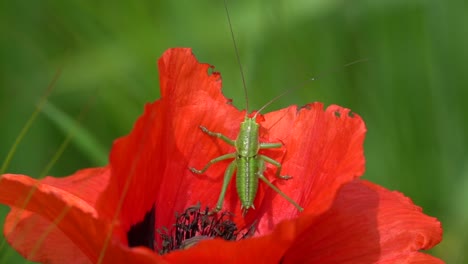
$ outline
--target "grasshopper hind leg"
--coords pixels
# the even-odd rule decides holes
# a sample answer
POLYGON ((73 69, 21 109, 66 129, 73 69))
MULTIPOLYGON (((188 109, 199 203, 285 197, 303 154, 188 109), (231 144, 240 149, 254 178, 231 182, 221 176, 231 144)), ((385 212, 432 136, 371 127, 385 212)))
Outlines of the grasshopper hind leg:
MULTIPOLYGON (((291 198, 282 191, 277 187, 270 182, 263 174, 264 169, 261 169, 258 174, 258 178, 264 182, 277 193, 287 200, 289 202, 295 206, 298 210, 302 212, 304 209, 291 198)), ((269 157, 263 155, 259 155, 259 157, 262 161, 263 162, 267 162, 277 167, 276 177, 286 180, 290 179, 293 177, 286 175, 280 175, 282 166, 281 163, 280 163, 273 159, 269 157)))
POLYGON ((293 205, 294 205, 301 213, 304 209, 291 198, 288 196, 277 187, 270 182, 263 174, 259 174, 258 177, 261 180, 267 184, 267 185, 293 205))
POLYGON ((222 188, 217 202, 216 207, 213 211, 215 212, 219 212, 222 208, 222 207, 227 189, 228 186, 236 170, 237 166, 236 160, 235 160, 230 163, 225 172, 224 177, 222 188))

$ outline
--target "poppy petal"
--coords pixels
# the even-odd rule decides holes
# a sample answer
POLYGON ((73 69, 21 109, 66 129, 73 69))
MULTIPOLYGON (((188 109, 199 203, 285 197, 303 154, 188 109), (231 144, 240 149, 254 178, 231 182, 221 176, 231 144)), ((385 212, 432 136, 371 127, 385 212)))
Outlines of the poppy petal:
POLYGON ((102 190, 106 186, 109 175, 109 168, 99 168, 82 170, 73 175, 62 178, 47 177, 42 180, 37 180, 21 175, 5 174, 0 177, 0 202, 9 205, 13 208, 6 220, 4 231, 6 237, 11 245, 27 258, 34 261, 50 263, 69 263, 85 263, 89 262, 96 263, 101 257, 104 263, 129 263, 136 259, 142 263, 163 263, 159 256, 149 249, 142 247, 128 248, 126 240, 126 234, 118 228, 113 228, 114 233, 109 233, 109 215, 96 211, 93 206, 102 190))
POLYGON ((268 235, 242 240, 235 242, 218 239, 203 241, 189 249, 174 251, 162 257, 170 263, 261 263, 280 263, 285 252, 290 244, 292 244, 297 233, 292 220, 280 222, 272 232, 268 235))
POLYGON ((406 263, 417 264, 444 264, 445 262, 440 259, 434 257, 430 255, 419 252, 408 252, 398 255, 398 254, 387 256, 381 259, 376 263, 383 264, 406 263))
POLYGON ((90 259, 61 231, 50 221, 36 214, 20 209, 12 208, 6 219, 4 229, 6 238, 10 245, 14 248, 27 259, 35 262, 56 264, 65 263, 78 264, 92 263, 90 259))
MULTIPOLYGON (((38 246, 33 243, 23 243, 15 244, 15 238, 28 236, 28 240, 37 241, 35 235, 42 235, 38 232, 28 233, 30 226, 38 221, 43 224, 39 229, 52 231, 51 224, 55 224, 75 245, 85 255, 91 260, 95 259, 102 246, 104 240, 107 236, 106 231, 106 216, 97 212, 92 203, 97 200, 97 196, 106 185, 108 177, 108 169, 90 169, 79 171, 74 175, 60 179, 55 179, 48 177, 42 180, 35 180, 26 176, 9 174, 2 175, 0 179, 0 202, 9 205, 13 208, 13 215, 8 216, 4 231, 5 235, 12 245, 24 246, 26 248, 17 248, 19 252, 25 253, 34 250, 30 246, 38 246), (43 218, 32 217, 33 213, 37 214, 43 218), (20 212, 24 209, 24 213, 20 212)), ((60 241, 50 240, 44 241, 45 245, 40 245, 45 249, 52 249, 58 246, 53 243, 60 243, 60 241)), ((41 255, 53 255, 57 252, 42 252, 41 255)), ((120 240, 126 240, 121 235, 120 240)))
POLYGON ((407 257, 414 252, 431 248, 442 240, 442 229, 439 221, 422 213, 420 208, 414 205, 408 198, 397 192, 392 192, 367 181, 356 180, 342 187, 329 211, 309 223, 307 228, 305 225, 299 226, 303 231, 291 246, 284 259, 286 263, 296 263, 306 261, 321 263, 372 263, 391 258, 399 254, 403 257, 407 257))
MULTIPOLYGON (((294 200, 305 207, 304 214, 319 215, 328 209, 331 205, 337 192, 342 185, 362 175, 365 169, 365 162, 363 144, 366 131, 365 122, 356 114, 351 114, 349 109, 334 105, 324 108, 322 103, 313 103, 299 109, 294 106, 264 115, 266 120, 261 124, 267 129, 270 140, 284 142, 286 153, 283 159, 283 173, 294 177, 286 182, 282 180, 273 180, 277 185, 294 200)), ((274 208, 269 210, 272 216, 268 219, 269 227, 264 228, 268 230, 273 225, 283 219, 295 217, 298 210, 282 197, 269 190, 270 195, 265 198, 272 201, 264 204, 274 204, 274 208), (272 210, 278 213, 272 214, 272 210), (277 215, 276 221, 273 215, 277 215)), ((258 228, 263 229, 262 222, 258 228)))

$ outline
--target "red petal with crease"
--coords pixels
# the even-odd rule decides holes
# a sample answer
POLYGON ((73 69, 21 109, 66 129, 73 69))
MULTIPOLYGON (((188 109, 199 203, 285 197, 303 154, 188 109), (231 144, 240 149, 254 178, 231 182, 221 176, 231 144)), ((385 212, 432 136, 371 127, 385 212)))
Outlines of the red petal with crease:
POLYGON ((399 255, 398 259, 403 259, 417 251, 431 248, 441 241, 442 235, 442 229, 439 221, 422 213, 420 208, 416 206, 406 197, 397 192, 391 192, 379 186, 366 181, 357 180, 342 187, 330 210, 311 222, 306 226, 302 225, 298 228, 303 230, 301 234, 296 240, 284 257, 284 263, 298 263, 306 260, 313 263, 373 263, 399 255))
POLYGON ((92 263, 90 259, 82 252, 80 248, 75 245, 73 241, 50 221, 39 215, 31 212, 15 208, 12 208, 6 219, 4 229, 4 233, 9 244, 17 250, 22 255, 26 258, 33 261, 43 263, 67 263, 76 264, 92 263))
MULTIPOLYGON (((64 263, 63 260, 68 258, 67 263, 84 263, 88 262, 97 263, 105 241, 109 235, 109 220, 94 209, 92 204, 107 184, 109 170, 105 168, 83 170, 72 176, 59 179, 46 178, 40 181, 21 175, 5 174, 0 177, 0 202, 10 205, 13 209, 5 224, 4 231, 7 240, 23 255, 34 261, 50 263, 64 263), (40 231, 50 232, 49 234, 40 231), (59 252, 58 249, 65 250, 59 252)), ((135 259, 140 259, 142 263, 156 263, 160 261, 157 255, 146 249, 130 249, 120 242, 126 239, 125 234, 114 232, 109 243, 105 263, 128 263, 135 259)))
MULTIPOLYGON (((7 241, 23 255, 34 261, 52 263, 62 263, 66 262, 71 263, 85 263, 90 261, 88 257, 78 248, 68 236, 54 226, 52 222, 42 216, 13 206, 5 222, 4 231, 7 241), (30 252, 34 252, 32 256, 30 252)), ((98 196, 106 186, 108 178, 108 172, 106 168, 98 168, 96 169, 87 169, 79 171, 72 176, 63 178, 46 177, 39 182, 31 180, 23 182, 31 185, 31 191, 35 185, 44 184, 65 191, 77 197, 77 201, 82 201, 93 207, 98 196)), ((5 175, 4 178, 0 178, 0 183, 4 184, 12 179, 22 181, 25 176, 15 175, 5 175)), ((2 201, 6 199, 3 195, 8 195, 2 192, 2 201)))
MULTIPOLYGON (((315 215, 321 214, 329 208, 339 188, 344 184, 363 174, 365 162, 363 150, 363 143, 366 130, 364 122, 358 115, 350 115, 350 110, 334 105, 324 108, 322 103, 312 103, 300 109, 294 106, 265 115, 265 120, 262 124, 267 130, 269 139, 283 142, 287 149, 286 156, 276 158, 282 161, 284 173, 293 177, 290 181, 273 180, 276 184, 294 200, 305 207, 304 214, 315 215)), ((282 197, 273 191, 268 189, 265 201, 262 205, 266 207, 259 210, 271 215, 274 211, 282 213, 271 217, 268 224, 262 219, 259 226, 260 233, 270 230, 273 225, 286 218, 297 216, 297 209, 282 197)))
MULTIPOLYGON (((89 259, 95 258, 97 244, 92 242, 99 242, 99 234, 106 235, 101 233, 106 231, 105 225, 97 220, 98 214, 92 206, 84 200, 70 193, 41 181, 37 181, 25 176, 19 175, 7 175, 2 176, 0 180, 0 202, 8 204, 17 208, 23 208, 33 213, 37 213, 46 219, 51 222, 58 221, 57 225, 89 259)), ((6 227, 13 227, 16 221, 10 217, 6 227)), ((5 229, 4 232, 8 238, 11 230, 5 229)), ((28 235, 26 232, 21 235, 28 235)), ((26 251, 32 250, 27 248, 26 251)), ((22 217, 28 216, 24 214, 22 217)))

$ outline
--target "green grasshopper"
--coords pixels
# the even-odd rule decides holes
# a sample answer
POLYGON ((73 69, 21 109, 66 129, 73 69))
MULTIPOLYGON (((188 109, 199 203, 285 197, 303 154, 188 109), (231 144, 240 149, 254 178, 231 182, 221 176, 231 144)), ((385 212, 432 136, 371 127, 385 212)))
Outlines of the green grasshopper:
MULTIPOLYGON (((265 163, 267 162, 277 167, 276 177, 286 180, 293 178, 287 175, 281 175, 281 171, 282 167, 281 163, 267 156, 259 154, 259 150, 266 149, 281 148, 283 144, 278 142, 270 143, 261 143, 259 140, 259 125, 256 121, 257 114, 274 101, 285 94, 282 94, 269 102, 265 105, 254 115, 250 118, 247 109, 245 119, 241 124, 237 138, 233 140, 220 133, 210 131, 205 126, 200 126, 201 130, 208 135, 222 140, 228 144, 235 147, 236 151, 231 153, 220 156, 211 160, 200 170, 193 168, 189 168, 193 173, 200 174, 204 173, 211 165, 224 160, 233 159, 227 168, 224 176, 224 180, 220 195, 215 208, 213 212, 219 212, 222 208, 227 188, 236 170, 236 182, 237 192, 241 202, 241 206, 244 216, 250 208, 255 209, 254 202, 258 188, 258 182, 261 180, 292 204, 301 212, 303 208, 269 181, 263 174, 266 168, 265 163)), ((228 10, 227 5, 225 0, 225 8, 230 29, 239 65, 241 66, 233 32, 228 10)), ((241 73, 244 85, 244 89, 246 98, 246 108, 248 108, 247 90, 245 84, 243 73, 241 68, 241 73)))
POLYGON ((281 175, 281 163, 267 156, 258 153, 260 149, 266 149, 279 148, 283 145, 280 143, 263 143, 259 142, 259 125, 256 121, 256 114, 251 118, 246 114, 244 120, 241 124, 237 138, 233 140, 220 133, 213 132, 209 130, 204 126, 200 126, 201 130, 210 136, 219 138, 228 144, 235 147, 236 152, 231 153, 220 156, 211 160, 200 170, 193 168, 189 168, 193 173, 202 174, 212 165, 223 160, 234 159, 227 167, 221 192, 215 208, 213 212, 219 212, 222 208, 226 190, 236 170, 236 182, 237 192, 241 201, 241 208, 245 214, 251 208, 255 209, 253 202, 257 192, 259 179, 266 183, 270 187, 292 204, 300 211, 304 209, 269 181, 263 174, 265 170, 265 161, 277 167, 276 176, 281 179, 287 180, 293 177, 286 175, 281 175))

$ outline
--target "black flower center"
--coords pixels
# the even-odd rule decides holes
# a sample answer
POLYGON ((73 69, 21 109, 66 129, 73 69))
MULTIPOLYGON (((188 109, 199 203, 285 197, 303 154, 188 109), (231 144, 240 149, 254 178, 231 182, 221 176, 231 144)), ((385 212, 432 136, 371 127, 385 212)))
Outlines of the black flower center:
POLYGON ((131 227, 127 234, 128 243, 129 247, 144 246, 154 250, 155 230, 155 207, 153 206, 151 210, 146 213, 143 220, 136 224, 131 227))
POLYGON ((215 238, 220 238, 232 241, 243 239, 252 236, 254 231, 254 225, 248 228, 238 230, 238 228, 232 220, 233 214, 228 212, 215 213, 211 213, 207 206, 203 211, 201 208, 199 203, 198 205, 187 208, 181 215, 176 214, 176 221, 171 230, 165 228, 156 232, 158 232, 162 242, 161 248, 158 250, 159 254, 165 254, 173 250, 182 249, 186 249, 194 245, 203 240, 215 238))

